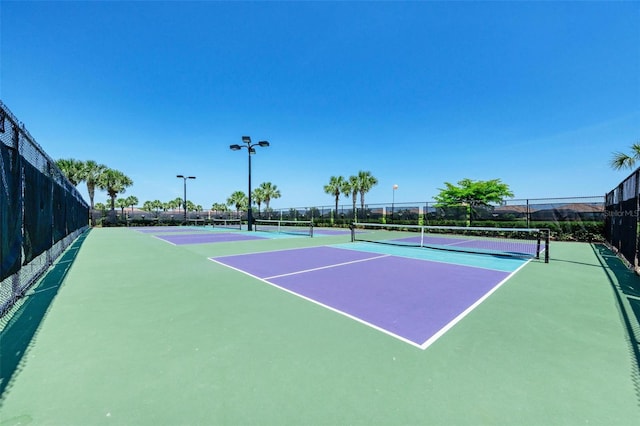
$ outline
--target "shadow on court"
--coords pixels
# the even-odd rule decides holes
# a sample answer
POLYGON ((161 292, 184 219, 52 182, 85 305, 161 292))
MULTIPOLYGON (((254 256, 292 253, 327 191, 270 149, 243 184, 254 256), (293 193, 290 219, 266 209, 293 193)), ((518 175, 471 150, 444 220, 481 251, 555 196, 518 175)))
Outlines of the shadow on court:
POLYGON ((596 255, 608 277, 615 296, 621 317, 625 326, 630 347, 632 378, 638 399, 638 403, 640 406, 640 278, 627 268, 619 258, 610 250, 602 244, 591 244, 596 255))
POLYGON ((0 332, 0 402, 16 371, 17 372, 24 367, 23 358, 26 352, 34 341, 40 325, 43 321, 49 308, 57 294, 70 268, 73 263, 82 244, 90 230, 77 238, 58 259, 33 288, 26 292, 22 300, 17 302, 19 306, 7 314, 8 318, 4 319, 5 323, 0 332))

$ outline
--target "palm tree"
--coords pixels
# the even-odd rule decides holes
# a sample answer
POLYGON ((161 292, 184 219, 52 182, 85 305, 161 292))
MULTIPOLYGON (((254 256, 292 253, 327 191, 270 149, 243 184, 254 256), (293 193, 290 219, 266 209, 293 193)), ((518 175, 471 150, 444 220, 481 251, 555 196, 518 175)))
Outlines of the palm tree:
POLYGON ((164 203, 166 210, 164 211, 173 210, 174 210, 181 205, 182 199, 180 198, 172 200, 171 200, 165 203, 164 203))
POLYGON ((126 198, 118 198, 116 201, 116 207, 117 207, 121 209, 121 213, 124 217, 124 209, 129 206, 126 198))
POLYGON ((266 207, 266 211, 269 211, 269 206, 271 199, 275 199, 280 198, 281 194, 276 185, 274 185, 270 182, 264 182, 258 187, 262 190, 264 198, 263 200, 266 207))
POLYGON ((357 196, 360 187, 358 177, 351 175, 344 183, 342 188, 342 192, 346 197, 351 196, 352 198, 353 219, 356 221, 356 204, 357 196))
POLYGON ((142 210, 150 212, 152 212, 154 208, 154 205, 152 201, 145 201, 142 206, 141 209, 142 210))
POLYGON ((624 153, 620 152, 614 153, 610 164, 613 169, 618 170, 626 168, 627 169, 632 169, 637 161, 640 161, 640 142, 631 145, 632 155, 628 155, 624 153))
POLYGON ((357 178, 358 178, 358 190, 360 194, 361 207, 361 211, 364 219, 365 204, 365 194, 370 191, 372 187, 378 184, 378 180, 368 171, 359 171, 357 178))
POLYGON ((235 206, 238 216, 240 216, 240 210, 247 208, 248 199, 245 193, 241 191, 234 191, 231 195, 227 200, 227 205, 231 206, 235 206))
POLYGON ((100 176, 107 168, 104 164, 99 164, 92 160, 87 160, 89 161, 84 162, 81 172, 81 180, 86 182, 87 189, 90 200, 90 205, 92 211, 94 208, 94 200, 95 190, 96 184, 100 176))
POLYGON ((180 212, 182 208, 183 204, 183 202, 182 198, 178 197, 172 201, 173 205, 173 207, 174 211, 176 207, 178 208, 178 212, 180 212))
POLYGON ((69 181, 75 186, 76 186, 83 180, 82 176, 84 165, 82 161, 71 158, 72 159, 62 159, 56 160, 56 165, 69 181))
POLYGON ((164 208, 164 203, 163 203, 159 200, 155 200, 151 202, 151 207, 155 209, 156 217, 158 216, 159 210, 164 208))
POLYGON ((343 187, 345 183, 344 177, 340 176, 331 176, 328 184, 324 186, 324 192, 335 197, 335 212, 332 218, 332 224, 335 218, 337 218, 338 210, 339 198, 343 191, 343 187))
POLYGON ((98 188, 107 192, 111 200, 111 210, 115 210, 115 201, 118 194, 126 192, 126 188, 133 185, 133 181, 123 173, 117 170, 111 169, 106 169, 100 176, 96 184, 98 188))
POLYGON ((218 203, 214 203, 211 208, 212 211, 221 212, 225 212, 229 209, 228 208, 226 204, 218 203))
POLYGON ((252 202, 258 206, 258 215, 260 216, 261 205, 262 203, 265 199, 265 195, 263 189, 259 187, 255 189, 254 190, 252 194, 252 202))
POLYGON ((139 201, 137 197, 133 196, 130 196, 126 198, 127 206, 131 207, 131 211, 133 214, 133 207, 139 203, 139 201))

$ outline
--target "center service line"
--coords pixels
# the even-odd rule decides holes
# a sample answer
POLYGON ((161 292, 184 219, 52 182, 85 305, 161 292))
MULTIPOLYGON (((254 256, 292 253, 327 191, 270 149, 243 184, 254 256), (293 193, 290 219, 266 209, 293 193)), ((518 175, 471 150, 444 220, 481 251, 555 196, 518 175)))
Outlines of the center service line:
POLYGON ((377 256, 369 258, 357 260, 341 263, 315 268, 289 273, 278 275, 262 278, 266 280, 272 279, 304 273, 309 272, 341 266, 362 262, 383 258, 391 256, 392 255, 387 254, 385 255, 377 256))

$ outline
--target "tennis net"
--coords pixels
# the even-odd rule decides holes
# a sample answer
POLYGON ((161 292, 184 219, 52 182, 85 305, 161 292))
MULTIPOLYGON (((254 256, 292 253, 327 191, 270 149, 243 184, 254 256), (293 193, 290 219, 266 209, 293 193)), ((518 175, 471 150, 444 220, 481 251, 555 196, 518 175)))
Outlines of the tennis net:
POLYGON ((256 231, 273 232, 313 237, 313 222, 311 221, 274 220, 255 219, 254 222, 254 227, 256 231))
POLYGON ((422 247, 445 250, 514 257, 539 259, 542 254, 547 264, 549 260, 549 230, 545 229, 517 228, 466 227, 438 226, 399 225, 368 223, 353 223, 351 227, 352 233, 352 241, 359 241, 416 247, 422 247))
POLYGON ((241 219, 212 219, 212 226, 215 228, 219 228, 232 229, 241 230, 241 219))

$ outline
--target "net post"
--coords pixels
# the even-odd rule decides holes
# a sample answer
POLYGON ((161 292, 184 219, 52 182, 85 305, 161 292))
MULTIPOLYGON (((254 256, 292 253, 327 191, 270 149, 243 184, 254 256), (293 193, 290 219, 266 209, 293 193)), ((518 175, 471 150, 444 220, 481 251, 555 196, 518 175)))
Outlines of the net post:
POLYGON ((549 263, 549 258, 550 234, 550 229, 546 229, 545 232, 545 263, 549 263))
POLYGON ((310 227, 310 236, 312 239, 313 235, 313 226, 314 228, 313 222, 311 222, 310 227))
POLYGON ((351 223, 349 226, 349 228, 351 232, 351 242, 355 242, 355 223, 351 223))

